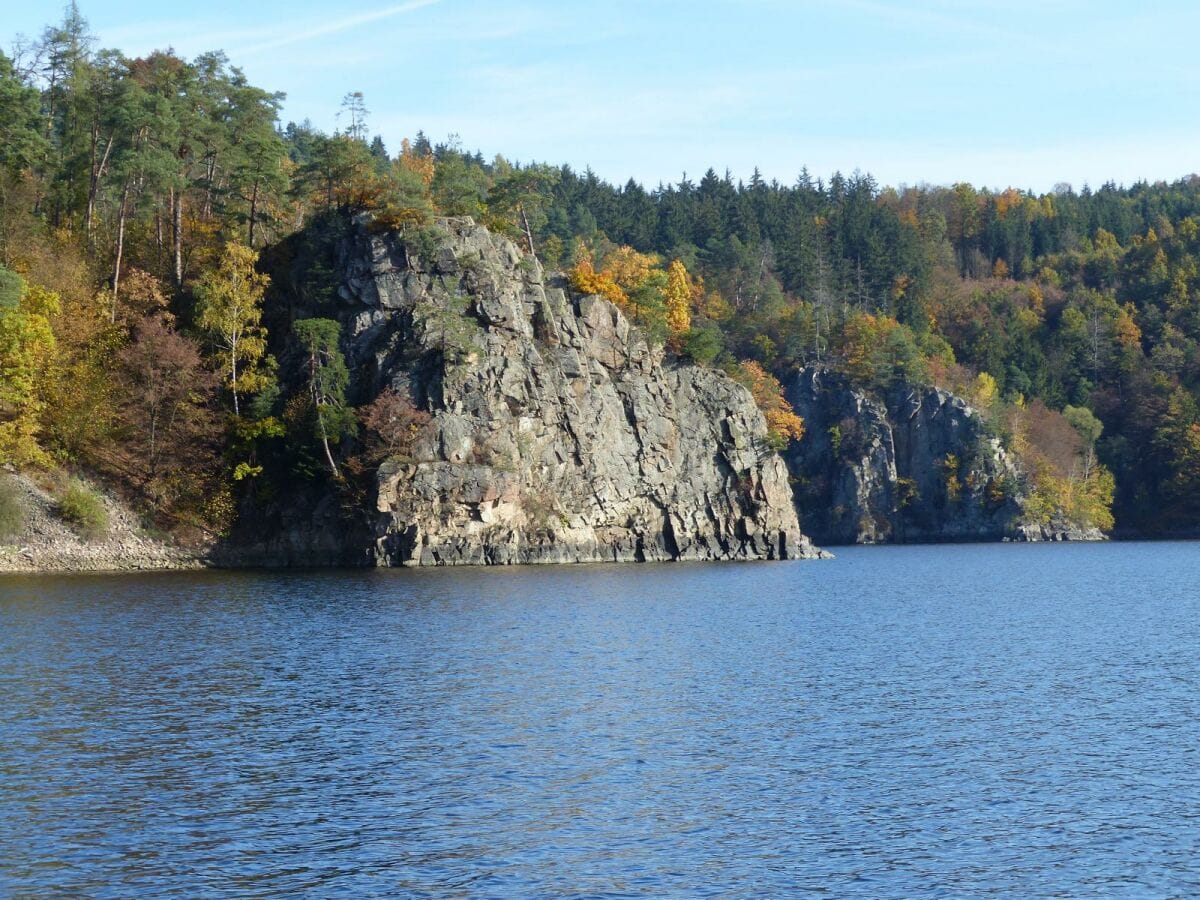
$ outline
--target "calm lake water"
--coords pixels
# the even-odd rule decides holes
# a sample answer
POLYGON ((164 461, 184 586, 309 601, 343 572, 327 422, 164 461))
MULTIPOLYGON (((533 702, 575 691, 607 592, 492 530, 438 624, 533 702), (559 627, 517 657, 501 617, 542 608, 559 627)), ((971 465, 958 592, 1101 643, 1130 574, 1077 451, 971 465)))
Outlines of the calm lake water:
POLYGON ((1200 887, 1200 543, 843 548, 833 562, 328 573, 223 573, 0 579, 0 896, 273 896, 292 891, 322 896, 789 895, 1196 896, 1200 887))

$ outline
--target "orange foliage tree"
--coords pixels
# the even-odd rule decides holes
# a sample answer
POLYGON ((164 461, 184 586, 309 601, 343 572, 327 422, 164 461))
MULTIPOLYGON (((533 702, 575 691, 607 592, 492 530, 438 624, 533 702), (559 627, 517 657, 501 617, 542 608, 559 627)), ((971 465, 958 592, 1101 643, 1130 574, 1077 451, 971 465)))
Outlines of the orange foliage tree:
POLYGON ((581 252, 577 262, 568 274, 572 286, 581 293, 599 295, 626 310, 630 303, 630 295, 646 284, 657 271, 658 258, 652 255, 640 253, 629 246, 622 246, 604 255, 601 267, 597 269, 592 253, 586 249, 581 252))
POLYGON ((741 361, 734 377, 750 391, 757 405, 764 415, 768 428, 767 443, 773 450, 782 451, 790 440, 800 440, 804 433, 804 423, 784 397, 781 383, 754 360, 741 361))
POLYGON ((421 155, 413 147, 408 138, 404 138, 401 143, 401 152, 397 162, 402 169, 417 176, 424 185, 427 196, 431 190, 435 172, 435 160, 431 151, 421 155))
POLYGON ((571 285, 576 290, 585 295, 599 295, 623 309, 628 306, 628 297, 610 274, 604 271, 597 272, 590 257, 585 257, 580 259, 568 274, 571 285))

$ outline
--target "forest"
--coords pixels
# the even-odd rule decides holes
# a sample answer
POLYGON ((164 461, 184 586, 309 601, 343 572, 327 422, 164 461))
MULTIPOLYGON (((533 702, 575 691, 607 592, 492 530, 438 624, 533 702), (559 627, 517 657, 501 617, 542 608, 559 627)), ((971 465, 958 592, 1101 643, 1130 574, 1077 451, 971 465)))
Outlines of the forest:
POLYGON ((333 319, 273 319, 269 257, 288 238, 337 228, 359 212, 418 241, 435 216, 469 216, 510 237, 548 269, 562 269, 579 292, 602 294, 620 306, 675 360, 722 368, 752 389, 780 446, 804 431, 778 388, 800 367, 816 363, 843 370, 866 389, 881 390, 898 380, 941 386, 965 396, 1028 462, 1043 515, 1059 510, 1125 534, 1190 534, 1200 530, 1200 179, 1076 188, 1064 183, 1046 194, 951 185, 886 187, 861 172, 815 177, 803 168, 791 184, 713 171, 672 183, 615 185, 567 166, 483 157, 452 136, 434 143, 420 132, 393 149, 371 133, 365 97, 347 94, 335 133, 279 118, 284 95, 254 86, 219 50, 187 61, 166 50, 135 59, 98 46, 74 3, 60 23, 0 54, 0 460, 32 470, 89 472, 121 491, 160 526, 182 535, 227 531, 243 498, 275 477, 345 480, 421 424, 425 412, 388 395, 365 407, 353 407, 333 319))

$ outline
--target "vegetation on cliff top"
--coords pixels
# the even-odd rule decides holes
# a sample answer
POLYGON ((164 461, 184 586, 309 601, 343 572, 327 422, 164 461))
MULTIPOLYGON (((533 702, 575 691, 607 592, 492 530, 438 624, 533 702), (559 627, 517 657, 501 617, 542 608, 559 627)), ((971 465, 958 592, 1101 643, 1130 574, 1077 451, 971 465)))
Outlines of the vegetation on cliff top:
MULTIPOLYGON (((348 97, 351 127, 331 135, 277 118, 281 95, 254 86, 218 51, 187 61, 165 51, 134 59, 96 47, 73 4, 62 21, 0 65, 0 457, 25 465, 77 464, 123 485, 164 521, 221 529, 231 520, 238 485, 280 460, 311 474, 337 471, 336 439, 354 430, 333 383, 314 378, 313 358, 337 372, 336 350, 313 338, 308 373, 283 372, 266 349, 284 336, 268 334, 255 255, 314 220, 370 210, 377 227, 402 228, 417 242, 431 214, 468 215, 509 236, 548 267, 563 267, 577 289, 606 295, 671 353, 725 369, 749 384, 768 415, 776 443, 799 433, 775 386, 798 366, 817 362, 842 368, 867 387, 883 387, 899 378, 950 387, 971 398, 1031 462, 1046 511, 1072 509, 1096 524, 1106 524, 1115 479, 1117 521, 1131 527, 1200 528, 1200 179, 1032 194, 954 186, 887 189, 862 173, 815 178, 803 170, 792 185, 717 174, 646 188, 632 181, 618 187, 565 166, 518 165, 417 136, 392 154, 369 131, 360 98, 348 97)), ((308 283, 318 292, 327 262, 314 257, 308 283)))

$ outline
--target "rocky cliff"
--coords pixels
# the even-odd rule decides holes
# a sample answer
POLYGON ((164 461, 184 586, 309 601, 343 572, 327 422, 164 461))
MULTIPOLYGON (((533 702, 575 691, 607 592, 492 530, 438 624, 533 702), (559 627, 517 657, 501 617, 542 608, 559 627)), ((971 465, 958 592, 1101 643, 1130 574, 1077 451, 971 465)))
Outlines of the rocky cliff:
POLYGON ((844 375, 811 366, 801 371, 788 388, 788 399, 807 424, 805 438, 793 443, 785 455, 794 479, 805 530, 819 542, 833 544, 899 542, 1019 540, 1102 540, 1101 532, 1061 520, 1035 524, 1024 513, 1029 481, 1020 463, 986 427, 981 416, 962 399, 939 389, 899 383, 877 398, 851 385, 844 375))
POLYGON ((765 421, 746 390, 715 370, 667 362, 614 305, 597 297, 573 297, 561 279, 550 279, 512 243, 461 217, 405 238, 361 218, 340 237, 331 258, 336 294, 315 307, 296 290, 290 316, 321 315, 339 320, 354 401, 363 403, 389 388, 433 415, 406 453, 383 463, 374 477, 368 511, 348 515, 327 495, 303 506, 306 512, 235 537, 242 557, 277 563, 348 562, 386 566, 666 560, 783 559, 817 554, 800 531, 784 461, 765 447, 765 421))

